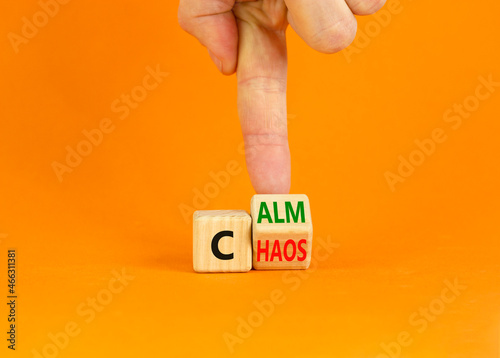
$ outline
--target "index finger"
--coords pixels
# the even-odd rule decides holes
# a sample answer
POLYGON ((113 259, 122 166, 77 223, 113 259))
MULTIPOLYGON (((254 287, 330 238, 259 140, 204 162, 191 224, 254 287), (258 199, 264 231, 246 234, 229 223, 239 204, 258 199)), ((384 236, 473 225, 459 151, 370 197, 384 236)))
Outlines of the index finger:
POLYGON ((238 109, 245 145, 247 168, 253 185, 257 193, 288 193, 290 189, 290 155, 288 143, 286 99, 287 73, 287 60, 285 31, 286 27, 286 8, 264 9, 258 9, 259 4, 251 3, 245 3, 251 9, 239 9, 237 4, 234 10, 236 15, 239 33, 239 41, 237 75, 238 79, 238 109), (278 28, 269 28, 260 23, 258 17, 262 15, 262 11, 273 17, 273 11, 284 11, 277 16, 283 16, 284 24, 276 24, 278 28))

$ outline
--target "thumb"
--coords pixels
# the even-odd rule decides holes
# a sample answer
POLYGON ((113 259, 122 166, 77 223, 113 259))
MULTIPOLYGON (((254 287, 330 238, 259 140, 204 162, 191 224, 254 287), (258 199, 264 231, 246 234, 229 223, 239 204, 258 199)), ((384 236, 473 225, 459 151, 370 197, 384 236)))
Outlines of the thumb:
POLYGON ((271 29, 238 19, 239 40, 237 74, 238 80, 238 109, 245 145, 247 167, 252 184, 257 193, 266 194, 284 194, 289 193, 291 176, 290 171, 290 156, 287 131, 286 87, 287 83, 286 22, 279 30, 271 29))

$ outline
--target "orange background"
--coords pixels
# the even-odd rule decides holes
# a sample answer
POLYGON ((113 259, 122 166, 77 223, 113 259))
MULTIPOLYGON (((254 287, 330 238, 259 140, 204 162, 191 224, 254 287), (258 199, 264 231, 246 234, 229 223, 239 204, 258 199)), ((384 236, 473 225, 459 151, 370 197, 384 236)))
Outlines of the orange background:
MULTIPOLYGON (((15 53, 7 34, 20 34, 24 16, 30 19, 41 8, 36 0, 3 2, 0 8, 1 103, 0 110, 0 232, 2 298, 6 300, 6 248, 18 248, 18 348, 15 353, 6 348, 6 334, 1 333, 1 356, 31 357, 51 342, 47 334, 61 332, 68 322, 75 321, 82 330, 54 357, 223 356, 231 354, 223 339, 224 332, 235 334, 239 317, 246 318, 255 310, 252 302, 267 299, 275 288, 282 291, 286 299, 242 344, 235 345, 234 357, 268 356, 311 357, 375 357, 384 353, 380 344, 394 341, 402 330, 412 333, 413 343, 401 350, 400 357, 499 357, 500 334, 499 167, 499 87, 456 131, 442 119, 445 111, 474 94, 480 75, 500 81, 499 2, 400 1, 401 10, 348 62, 345 53, 324 56, 310 49, 289 29, 289 132, 292 156, 292 192, 309 195, 316 238, 330 238, 339 245, 326 260, 318 261, 294 292, 283 276, 285 272, 252 272, 245 274, 195 274, 192 270, 191 222, 183 219, 178 205, 193 205, 193 189, 203 190, 231 160, 244 167, 236 105, 235 77, 221 77, 202 46, 177 26, 176 1, 73 1, 61 6, 58 13, 15 53), (54 161, 65 163, 66 145, 74 148, 83 138, 82 131, 97 128, 102 118, 110 118, 117 127, 60 183, 51 166, 54 161), (429 138, 434 128, 442 128, 448 136, 414 173, 392 193, 383 175, 387 171, 397 172, 400 154, 406 158, 417 148, 413 140, 429 138), (123 121, 109 108, 112 102, 142 83, 147 66, 157 66, 170 75, 123 121), (75 308, 106 288, 114 270, 123 269, 136 277, 87 325, 75 308), (468 287, 421 334, 408 322, 409 316, 438 299, 448 279, 468 287)), ((245 170, 241 170, 203 209, 248 209, 253 190, 245 170)), ((356 45, 373 24, 374 17, 360 18, 356 45)), ((0 332, 7 332, 7 306, 1 303, 0 332)))

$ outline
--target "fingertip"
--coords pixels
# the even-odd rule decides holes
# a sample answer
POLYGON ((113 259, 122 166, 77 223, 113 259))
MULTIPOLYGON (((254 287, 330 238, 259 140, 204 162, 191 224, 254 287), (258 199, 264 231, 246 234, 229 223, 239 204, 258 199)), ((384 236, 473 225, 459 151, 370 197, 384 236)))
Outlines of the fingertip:
POLYGON ((222 60, 217 56, 209 49, 208 52, 210 57, 212 61, 216 66, 219 71, 220 72, 224 75, 228 76, 234 74, 236 70, 236 66, 233 61, 227 60, 226 61, 222 60))
POLYGON ((228 76, 233 75, 236 71, 236 66, 235 64, 227 63, 223 61, 222 63, 222 67, 221 72, 223 75, 228 76))
POLYGON ((290 155, 288 147, 278 146, 273 147, 267 146, 262 147, 252 147, 251 155, 247 155, 247 167, 252 184, 257 194, 286 194, 290 193, 291 179, 290 155))

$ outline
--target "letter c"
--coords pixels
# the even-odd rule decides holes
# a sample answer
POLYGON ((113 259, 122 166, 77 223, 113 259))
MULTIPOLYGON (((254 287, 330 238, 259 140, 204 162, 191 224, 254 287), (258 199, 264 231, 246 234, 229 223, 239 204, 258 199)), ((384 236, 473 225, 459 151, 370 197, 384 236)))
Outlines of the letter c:
POLYGON ((234 258, 234 253, 228 254, 223 254, 219 249, 218 244, 219 246, 219 241, 224 237, 232 237, 233 239, 233 232, 231 231, 222 231, 218 233, 213 237, 211 246, 213 254, 219 259, 222 260, 230 260, 234 258))

